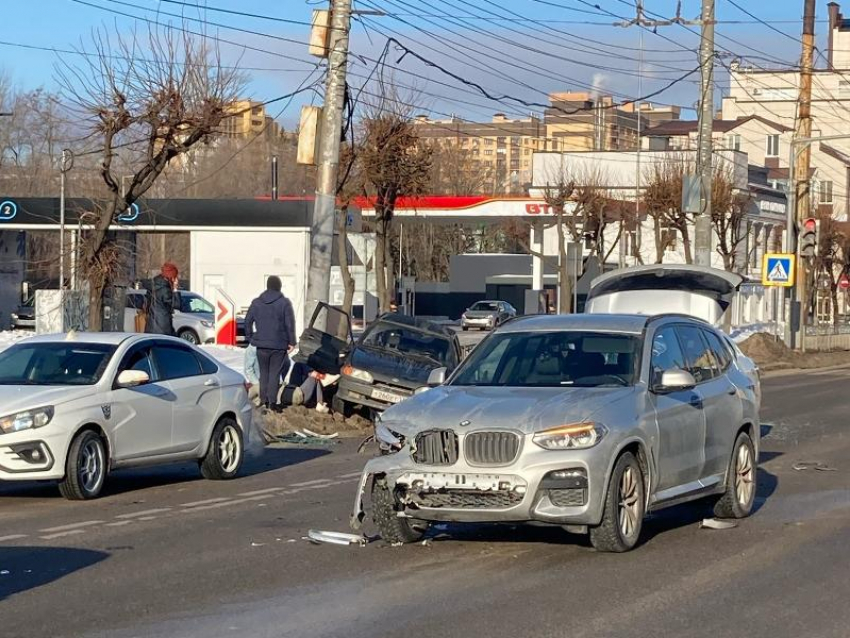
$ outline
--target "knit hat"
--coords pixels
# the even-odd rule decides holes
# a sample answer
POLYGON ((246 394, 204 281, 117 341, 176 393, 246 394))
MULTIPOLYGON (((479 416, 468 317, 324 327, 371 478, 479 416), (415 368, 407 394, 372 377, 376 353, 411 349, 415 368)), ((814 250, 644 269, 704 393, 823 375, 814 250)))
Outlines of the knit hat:
POLYGON ((178 269, 173 263, 167 262, 161 267, 161 274, 168 279, 176 279, 178 276, 178 269))

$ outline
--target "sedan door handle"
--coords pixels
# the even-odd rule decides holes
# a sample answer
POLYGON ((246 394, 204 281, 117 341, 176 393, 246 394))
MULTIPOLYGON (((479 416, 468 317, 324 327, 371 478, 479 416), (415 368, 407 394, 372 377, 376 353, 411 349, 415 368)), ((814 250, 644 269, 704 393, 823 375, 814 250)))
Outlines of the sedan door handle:
POLYGON ((209 387, 216 387, 220 386, 218 380, 212 378, 205 381, 204 386, 209 387))
POLYGON ((736 396, 738 394, 738 390, 737 387, 734 386, 728 390, 728 394, 732 396, 736 396))

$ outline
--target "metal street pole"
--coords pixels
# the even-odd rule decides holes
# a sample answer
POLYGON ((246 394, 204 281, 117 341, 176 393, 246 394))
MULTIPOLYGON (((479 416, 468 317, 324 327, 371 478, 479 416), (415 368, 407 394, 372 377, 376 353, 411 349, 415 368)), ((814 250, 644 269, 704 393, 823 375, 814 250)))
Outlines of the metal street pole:
POLYGON ((715 5, 714 0, 703 0, 701 20, 701 42, 699 55, 701 70, 701 106, 699 116, 699 133, 697 171, 700 181, 700 212, 695 221, 695 261, 697 265, 710 266, 712 250, 712 227, 711 223, 712 205, 711 196, 713 176, 713 143, 714 93, 713 89, 715 5))
POLYGON ((272 200, 277 201, 278 199, 279 188, 278 181, 279 177, 278 166, 278 156, 274 155, 272 158, 271 167, 271 194, 272 200))
MULTIPOLYGON (((305 300, 305 326, 310 319, 316 304, 329 301, 330 279, 334 233, 334 220, 336 209, 336 198, 341 140, 352 0, 332 0, 327 82, 322 115, 316 195, 311 226, 311 244, 307 294, 305 300)), ((317 325, 322 330, 324 325, 317 325)))
MULTIPOLYGON (((73 166, 74 159, 73 152, 68 149, 63 149, 61 156, 60 171, 60 234, 59 269, 59 288, 62 292, 65 288, 65 202, 66 180, 66 174, 73 166)), ((63 293, 60 292, 60 298, 63 293)))

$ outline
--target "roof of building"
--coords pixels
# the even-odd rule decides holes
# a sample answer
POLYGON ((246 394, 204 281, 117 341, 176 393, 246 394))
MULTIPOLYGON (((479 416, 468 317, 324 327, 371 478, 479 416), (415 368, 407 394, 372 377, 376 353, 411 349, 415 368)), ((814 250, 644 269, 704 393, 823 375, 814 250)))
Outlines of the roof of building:
POLYGON ((823 153, 835 159, 844 163, 845 165, 850 166, 850 156, 843 152, 827 144, 820 143, 819 150, 823 153))
MULTIPOLYGON (((648 129, 641 134, 646 137, 670 137, 690 134, 698 131, 699 125, 698 120, 673 120, 648 129)), ((714 120, 713 127, 714 132, 726 133, 750 121, 756 120, 782 132, 789 132, 794 129, 757 115, 752 115, 732 120, 714 120)))

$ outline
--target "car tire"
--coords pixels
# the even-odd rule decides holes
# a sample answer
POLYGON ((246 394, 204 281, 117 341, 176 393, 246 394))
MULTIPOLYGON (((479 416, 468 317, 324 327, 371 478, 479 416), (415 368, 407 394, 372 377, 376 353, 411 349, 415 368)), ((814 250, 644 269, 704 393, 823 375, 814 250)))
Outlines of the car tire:
POLYGON ((178 332, 177 336, 187 342, 194 345, 200 345, 200 337, 194 330, 186 328, 188 329, 183 329, 178 332))
POLYGON ((331 408, 334 413, 342 414, 345 419, 352 417, 354 412, 354 406, 341 398, 335 395, 332 400, 331 408))
POLYGON ((375 479, 372 486, 372 514, 373 520, 383 540, 390 544, 419 542, 424 536, 428 528, 428 522, 414 520, 397 516, 396 502, 394 497, 383 480, 375 479))
POLYGON ((735 443, 727 471, 726 491, 714 506, 714 513, 716 517, 734 519, 746 518, 751 514, 755 499, 756 492, 757 462, 755 458, 755 447, 751 438, 746 432, 741 432, 738 436, 735 443))
POLYGON ((105 481, 108 466, 106 448, 103 440, 95 431, 85 430, 77 435, 73 440, 69 448, 66 461, 65 477, 59 483, 59 490, 63 497, 69 500, 90 500, 98 497, 105 481))
POLYGON ((593 546, 598 552, 622 553, 632 549, 638 544, 645 512, 645 487, 643 473, 637 459, 629 452, 625 452, 618 458, 610 479, 604 506, 602 524, 590 529, 590 539, 593 546))
POLYGON ((201 473, 204 478, 210 480, 228 480, 234 478, 240 470, 244 457, 243 433, 236 420, 231 417, 222 417, 214 429, 206 455, 200 462, 201 473))

